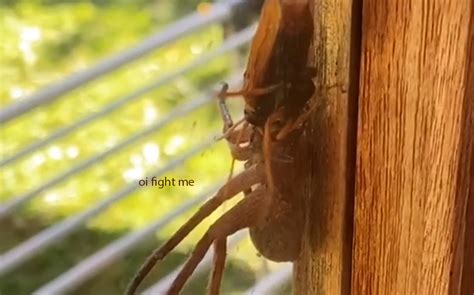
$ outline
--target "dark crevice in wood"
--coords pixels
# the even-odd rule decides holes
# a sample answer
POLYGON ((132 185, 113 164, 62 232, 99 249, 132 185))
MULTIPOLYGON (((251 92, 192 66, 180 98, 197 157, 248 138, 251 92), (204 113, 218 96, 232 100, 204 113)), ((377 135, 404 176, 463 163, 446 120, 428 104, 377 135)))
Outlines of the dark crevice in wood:
POLYGON ((345 266, 341 283, 343 285, 342 294, 351 294, 352 276, 352 259, 354 228, 355 191, 356 175, 357 142, 358 108, 359 87, 360 76, 362 29, 362 0, 353 0, 352 7, 351 37, 350 46, 351 51, 349 65, 350 63, 350 72, 348 92, 349 103, 348 106, 348 139, 347 154, 348 156, 346 186, 347 190, 347 209, 346 214, 347 226, 343 252, 344 256, 345 266))

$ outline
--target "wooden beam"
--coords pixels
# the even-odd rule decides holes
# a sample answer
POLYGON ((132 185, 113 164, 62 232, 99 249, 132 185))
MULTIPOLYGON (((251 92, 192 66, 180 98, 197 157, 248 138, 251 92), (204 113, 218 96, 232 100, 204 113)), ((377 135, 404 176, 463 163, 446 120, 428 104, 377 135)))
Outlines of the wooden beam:
POLYGON ((473 131, 466 118, 471 112, 469 100, 473 99, 467 83, 471 40, 470 23, 473 18, 473 0, 418 1, 402 0, 365 0, 363 4, 361 78, 359 103, 354 247, 352 277, 352 294, 460 294, 466 206, 468 186, 470 152, 468 136, 472 136, 473 131))
POLYGON ((314 0, 312 5, 315 25, 313 66, 318 70, 314 80, 317 88, 314 100, 319 104, 319 108, 313 114, 312 120, 307 132, 310 140, 311 150, 308 160, 311 171, 306 183, 306 223, 301 258, 295 263, 294 282, 294 294, 310 295, 317 294, 350 294, 352 223, 352 215, 354 188, 355 146, 356 132, 358 80, 360 44, 360 0, 314 0))

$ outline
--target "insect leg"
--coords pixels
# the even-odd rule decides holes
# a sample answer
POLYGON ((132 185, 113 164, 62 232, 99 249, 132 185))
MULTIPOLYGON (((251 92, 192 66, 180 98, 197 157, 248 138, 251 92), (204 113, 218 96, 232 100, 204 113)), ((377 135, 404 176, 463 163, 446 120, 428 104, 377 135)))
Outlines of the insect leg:
POLYGON ((271 85, 266 87, 262 87, 249 89, 243 89, 236 91, 226 91, 224 94, 225 97, 242 96, 259 96, 271 93, 284 85, 283 83, 279 83, 277 84, 271 85))
MULTIPOLYGON (((287 136, 290 132, 298 128, 306 121, 307 121, 312 112, 316 110, 317 108, 322 106, 321 101, 322 100, 313 100, 310 105, 308 110, 306 111, 298 117, 295 121, 291 122, 289 122, 277 135, 275 139, 280 140, 287 136)), ((332 84, 334 85, 327 86, 324 91, 323 93, 328 91, 334 88, 341 87, 342 92, 345 92, 344 88, 339 84, 332 84)))
POLYGON ((266 87, 256 88, 248 90, 245 94, 251 96, 258 96, 265 95, 271 93, 280 88, 283 86, 283 83, 279 83, 277 84, 271 85, 266 87))
POLYGON ((227 97, 228 84, 225 83, 222 88, 218 95, 219 101, 219 108, 224 124, 224 133, 230 128, 234 125, 229 111, 227 106, 225 102, 225 98, 227 97))
POLYGON ((276 137, 276 140, 281 140, 283 139, 290 133, 294 130, 299 128, 309 117, 313 111, 314 111, 319 107, 321 106, 321 102, 317 100, 316 100, 311 103, 311 104, 308 110, 306 111, 293 121, 289 121, 278 133, 276 137))
POLYGON ((218 139, 227 138, 234 131, 236 127, 245 122, 245 118, 240 119, 236 124, 234 124, 231 115, 225 102, 227 95, 228 84, 224 84, 221 90, 218 95, 219 101, 219 109, 222 119, 224 123, 223 132, 224 134, 218 139))
POLYGON ((237 130, 233 130, 230 132, 228 132, 225 138, 232 143, 237 144, 241 144, 249 142, 251 138, 252 133, 252 129, 250 127, 248 122, 244 121, 243 124, 242 128, 241 128, 237 130))
POLYGON ((126 294, 134 294, 136 291, 139 285, 157 262, 161 260, 170 252, 203 220, 213 212, 225 201, 231 198, 239 193, 264 180, 264 176, 261 172, 261 167, 255 165, 237 175, 220 188, 216 195, 203 204, 193 216, 163 245, 151 254, 135 275, 127 289, 126 294))
MULTIPOLYGON (((224 130, 222 135, 216 139, 219 140, 220 140, 224 138, 228 139, 230 135, 234 132, 237 127, 243 123, 247 122, 246 121, 245 118, 241 118, 236 124, 232 125, 230 125, 230 127, 226 127, 228 123, 225 123, 224 126, 223 130, 224 130)), ((232 124, 232 122, 230 123, 232 124)))
MULTIPOLYGON (((249 145, 245 146, 241 146, 240 143, 245 142, 249 142, 250 136, 248 130, 248 122, 245 122, 243 127, 238 133, 237 137, 235 138, 232 137, 226 138, 231 152, 232 158, 231 166, 229 175, 228 180, 232 178, 234 170, 235 162, 236 160, 243 161, 247 161, 251 156, 251 150, 249 145), (243 138, 243 134, 247 135, 246 138, 243 138)), ((236 131, 232 133, 237 133, 236 131)))
POLYGON ((214 242, 214 264, 211 276, 210 278, 208 290, 209 290, 209 295, 219 295, 220 287, 225 266, 227 251, 227 241, 226 237, 221 239, 216 239, 214 242))
POLYGON ((250 157, 252 152, 249 144, 251 130, 249 128, 249 124, 245 122, 243 128, 239 130, 235 130, 232 134, 230 134, 227 140, 233 159, 241 161, 247 161, 250 157))
MULTIPOLYGON (((269 127, 264 129, 263 144, 263 154, 265 169, 266 178, 267 184, 270 191, 273 191, 274 187, 273 177, 272 173, 271 162, 271 145, 272 141, 270 135, 270 131, 269 127)), ((267 125, 269 125, 270 120, 267 120, 266 126, 267 125)))
POLYGON ((234 125, 231 116, 227 106, 225 102, 225 98, 224 94, 227 88, 227 84, 225 84, 222 89, 219 95, 219 108, 222 118, 224 122, 224 133, 222 137, 228 141, 231 152, 234 159, 238 160, 243 161, 247 160, 250 156, 251 152, 249 146, 242 146, 241 143, 249 142, 250 138, 250 134, 249 125, 244 118, 234 125), (243 127, 239 130, 235 130, 236 126, 243 123, 243 127))
MULTIPOLYGON (((299 123, 298 120, 296 121, 290 121, 286 123, 283 127, 278 133, 276 137, 276 140, 280 140, 284 139, 287 135, 297 128, 298 128, 299 123)), ((305 121, 303 120, 300 122, 302 123, 305 121)), ((301 116, 298 118, 302 118, 301 116)), ((305 119, 304 116, 303 119, 305 119)))
MULTIPOLYGON (((208 230, 197 244, 190 257, 168 291, 167 295, 178 295, 182 288, 206 253, 213 242, 220 239, 224 239, 228 236, 242 229, 257 225, 266 217, 271 200, 268 195, 266 190, 261 187, 243 199, 236 205, 217 220, 208 230)), ((222 274, 216 274, 218 279, 222 274)), ((216 270, 222 272, 223 268, 216 270)), ((218 284, 211 282, 211 285, 218 284)))
POLYGON ((265 168, 265 172, 267 179, 267 183, 270 191, 273 191, 274 187, 274 183, 273 179, 271 163, 272 147, 272 137, 271 132, 273 124, 281 119, 281 115, 279 111, 276 112, 269 116, 265 124, 265 127, 263 131, 263 155, 265 168))

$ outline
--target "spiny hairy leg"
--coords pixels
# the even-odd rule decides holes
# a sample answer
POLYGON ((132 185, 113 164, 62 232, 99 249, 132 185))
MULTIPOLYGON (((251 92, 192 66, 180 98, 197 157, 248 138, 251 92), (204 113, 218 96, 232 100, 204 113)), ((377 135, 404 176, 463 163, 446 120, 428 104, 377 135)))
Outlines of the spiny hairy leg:
POLYGON ((208 287, 209 291, 209 295, 218 295, 220 291, 220 287, 225 266, 227 251, 227 238, 217 239, 214 242, 214 264, 208 287))
POLYGON ((219 207, 222 203, 236 195, 240 192, 245 191, 253 185, 264 181, 264 176, 261 167, 255 165, 235 176, 219 189, 215 196, 210 199, 200 207, 196 213, 163 245, 152 253, 138 271, 127 288, 126 294, 134 294, 136 291, 139 285, 157 262, 162 259, 178 245, 194 228, 219 207))
MULTIPOLYGON (((213 242, 217 240, 224 239, 228 236, 242 229, 255 226, 263 222, 266 217, 271 200, 265 187, 261 186, 243 199, 216 221, 209 229, 197 244, 194 250, 170 288, 166 295, 178 295, 182 288, 206 253, 213 242)), ((217 273, 212 278, 220 279, 222 275, 223 267, 219 267, 216 271, 217 273)), ((217 282, 211 282, 211 286, 218 285, 217 282)), ((218 287, 216 293, 211 295, 218 295, 218 287)))

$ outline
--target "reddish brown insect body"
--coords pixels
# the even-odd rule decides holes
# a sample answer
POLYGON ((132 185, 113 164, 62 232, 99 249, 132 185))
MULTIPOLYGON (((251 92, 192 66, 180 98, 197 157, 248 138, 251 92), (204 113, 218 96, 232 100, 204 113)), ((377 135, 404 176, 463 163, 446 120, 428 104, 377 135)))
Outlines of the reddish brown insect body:
POLYGON ((214 268, 210 279, 209 294, 218 295, 225 263, 226 253, 226 240, 228 236, 244 228, 249 228, 253 243, 262 255, 274 261, 293 261, 299 256, 304 216, 302 208, 302 186, 296 182, 304 178, 298 164, 307 160, 302 157, 301 149, 305 139, 302 125, 311 109, 308 103, 314 92, 310 71, 306 65, 313 29, 312 17, 308 5, 308 0, 266 0, 256 34, 252 43, 250 55, 244 78, 244 89, 237 92, 226 92, 226 86, 221 94, 220 106, 224 121, 224 132, 234 158, 245 162, 245 170, 232 178, 183 225, 170 240, 152 254, 141 268, 129 286, 128 294, 133 294, 140 283, 156 262, 162 259, 194 229, 199 223, 216 209, 225 201, 243 191, 245 197, 215 222, 197 244, 192 254, 166 294, 178 294, 211 245, 215 251, 214 268), (243 95, 245 100, 245 120, 240 130, 233 129, 233 124, 224 102, 225 97, 238 94, 243 95))
POLYGON ((267 0, 264 5, 259 25, 251 47, 249 59, 244 76, 244 85, 243 90, 235 93, 228 93, 227 96, 235 94, 243 94, 246 103, 245 115, 248 122, 254 125, 262 127, 270 114, 283 105, 291 112, 297 113, 301 111, 304 105, 308 100, 308 93, 313 94, 314 88, 307 65, 308 52, 313 31, 313 24, 307 1, 275 0, 267 0))

